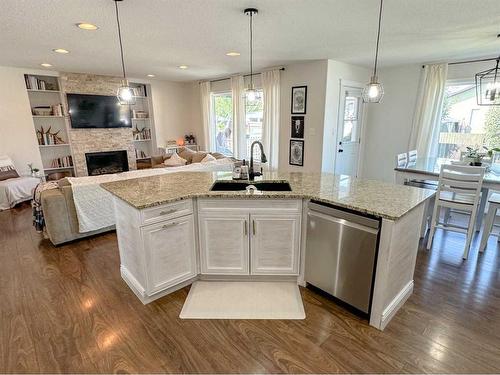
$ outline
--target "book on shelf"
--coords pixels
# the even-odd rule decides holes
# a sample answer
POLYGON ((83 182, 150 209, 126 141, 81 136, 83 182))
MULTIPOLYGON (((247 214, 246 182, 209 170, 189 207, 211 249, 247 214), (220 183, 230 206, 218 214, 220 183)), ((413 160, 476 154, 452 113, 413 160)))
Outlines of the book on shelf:
POLYGON ((135 152, 136 159, 141 159, 148 158, 147 154, 144 151, 136 149, 135 152))
POLYGON ((61 157, 53 159, 50 168, 60 168, 71 167, 73 166, 73 162, 71 154, 67 156, 61 157))
POLYGON ((135 133, 134 138, 134 140, 151 140, 151 131, 149 128, 145 128, 139 132, 135 133))
POLYGON ((142 85, 138 86, 132 87, 132 89, 134 96, 146 97, 146 93, 145 86, 144 85, 142 85))
POLYGON ((149 113, 143 110, 137 110, 133 109, 132 112, 132 118, 135 119, 145 119, 149 118, 149 113))
POLYGON ((28 90, 40 90, 57 91, 57 87, 52 83, 46 81, 42 79, 37 78, 36 76, 30 75, 25 75, 25 80, 26 86, 28 90))

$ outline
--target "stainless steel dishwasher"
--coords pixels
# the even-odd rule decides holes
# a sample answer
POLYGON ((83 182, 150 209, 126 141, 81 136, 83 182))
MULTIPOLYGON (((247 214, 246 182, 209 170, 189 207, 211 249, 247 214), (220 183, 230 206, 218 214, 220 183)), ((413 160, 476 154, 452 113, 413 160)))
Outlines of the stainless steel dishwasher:
POLYGON ((378 220, 340 210, 312 202, 308 206, 305 273, 305 278, 307 283, 322 290, 365 313, 369 314, 375 262, 377 250, 378 236, 380 224, 378 220))

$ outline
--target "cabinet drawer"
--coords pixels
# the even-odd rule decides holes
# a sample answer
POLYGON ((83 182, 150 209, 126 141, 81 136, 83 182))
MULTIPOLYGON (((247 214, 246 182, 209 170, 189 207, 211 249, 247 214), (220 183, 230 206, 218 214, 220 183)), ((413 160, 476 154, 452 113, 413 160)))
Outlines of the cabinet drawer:
POLYGON ((186 200, 151 208, 145 209, 141 211, 141 225, 147 225, 163 221, 172 219, 192 213, 193 209, 192 200, 186 200))

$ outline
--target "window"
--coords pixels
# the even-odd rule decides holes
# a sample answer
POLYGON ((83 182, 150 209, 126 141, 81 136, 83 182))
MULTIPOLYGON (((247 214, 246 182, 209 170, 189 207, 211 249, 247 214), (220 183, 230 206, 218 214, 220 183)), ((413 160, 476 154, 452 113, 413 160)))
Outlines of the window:
POLYGON ((234 133, 232 116, 233 104, 232 96, 231 92, 224 92, 222 93, 212 93, 212 110, 214 126, 215 146, 215 151, 223 154, 227 156, 233 156, 234 151, 233 144, 233 135, 234 133))
MULTIPOLYGON (((256 99, 251 101, 245 98, 245 114, 246 122, 245 126, 246 142, 245 149, 246 147, 246 156, 250 159, 250 150, 251 144, 255 141, 262 141, 263 123, 263 90, 257 90, 259 95, 256 96, 256 99)), ((254 151, 254 160, 260 161, 261 157, 260 148, 255 146, 254 151)))
POLYGON ((471 82, 462 84, 450 84, 446 87, 440 126, 439 128, 437 158, 461 160, 461 155, 467 151, 467 147, 477 148, 480 152, 484 152, 483 145, 489 148, 500 147, 500 106, 477 106, 475 84, 471 82))
MULTIPOLYGON (((240 158, 250 159, 250 148, 252 143, 257 140, 262 141, 263 123, 263 90, 257 90, 259 94, 256 99, 251 101, 246 98, 244 99, 245 107, 245 122, 238 131, 241 136, 238 145, 239 155, 235 155, 234 141, 235 143, 234 133, 233 110, 233 101, 231 91, 225 92, 217 92, 211 94, 212 115, 215 150, 227 156, 232 156, 240 158)), ((260 161, 260 148, 256 147, 254 150, 254 160, 260 161)))
POLYGON ((360 104, 358 96, 351 95, 346 91, 344 117, 343 132, 341 142, 356 142, 358 139, 358 128, 360 104))

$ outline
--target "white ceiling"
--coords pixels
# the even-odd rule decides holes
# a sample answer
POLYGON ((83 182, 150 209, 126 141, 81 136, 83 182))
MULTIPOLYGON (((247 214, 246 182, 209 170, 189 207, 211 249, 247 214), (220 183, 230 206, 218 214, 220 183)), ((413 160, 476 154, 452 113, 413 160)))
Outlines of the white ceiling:
MULTIPOLYGON (((307 60, 328 58, 368 66, 372 64, 374 49, 379 1, 375 0, 125 0, 119 4, 127 70, 131 77, 142 77, 151 72, 160 78, 182 81, 216 77, 248 70, 248 18, 241 11, 251 5, 260 9, 255 19, 255 69, 307 60), (241 51, 241 57, 226 57, 226 51, 241 51), (176 67, 182 64, 188 65, 189 69, 181 70, 176 67)), ((0 65, 39 68, 42 61, 54 64, 52 70, 104 74, 120 74, 120 68, 113 0, 0 0, 0 65), (81 20, 97 24, 100 28, 94 32, 80 30, 73 25, 81 20), (64 48, 72 51, 67 56, 51 52, 52 48, 64 48)), ((500 0, 385 0, 381 39, 380 62, 382 66, 410 63, 459 60, 465 58, 500 55, 500 9, 500 0)))

